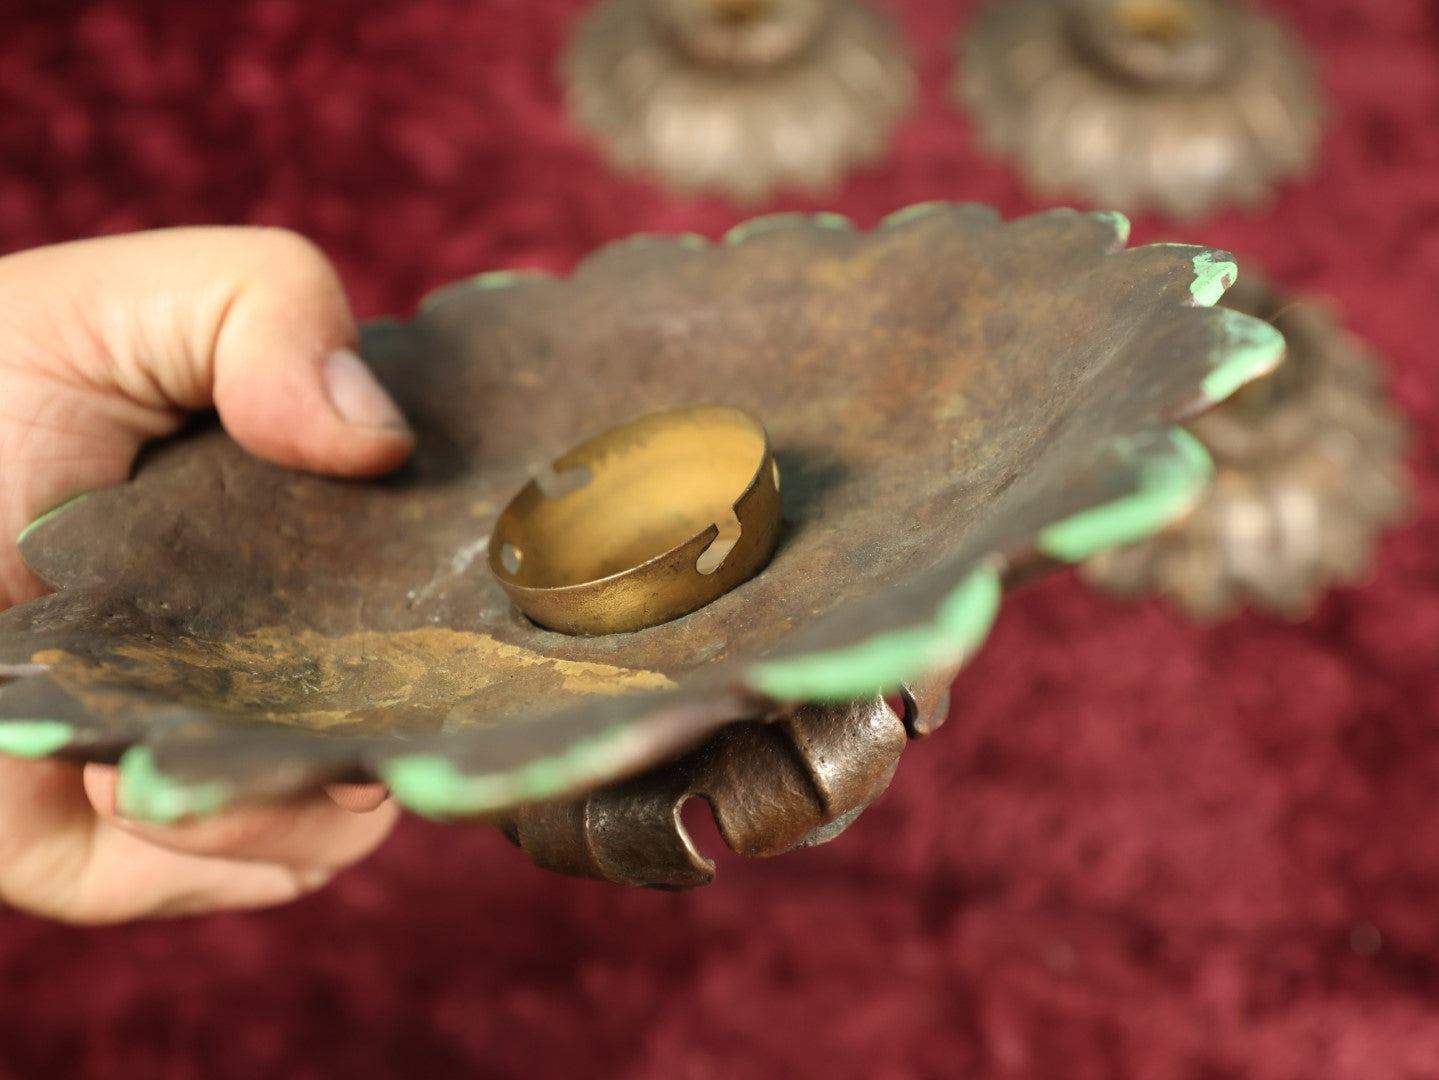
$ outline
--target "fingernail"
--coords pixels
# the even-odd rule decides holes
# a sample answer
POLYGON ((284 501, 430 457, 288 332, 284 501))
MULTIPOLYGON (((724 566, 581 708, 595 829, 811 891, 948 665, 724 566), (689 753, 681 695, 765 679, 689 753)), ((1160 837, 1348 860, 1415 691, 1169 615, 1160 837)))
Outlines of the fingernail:
POLYGON ((390 795, 386 787, 380 784, 335 783, 325 785, 325 792, 334 803, 342 809, 357 814, 369 813, 379 808, 390 795))
POLYGON ((296 883, 303 893, 310 893, 325 887, 335 876, 335 871, 330 869, 320 869, 296 869, 291 872, 296 883))
POLYGON ((327 392, 334 409, 349 424, 357 427, 407 432, 409 428, 401 412, 357 353, 345 346, 330 353, 324 362, 324 378, 327 392))

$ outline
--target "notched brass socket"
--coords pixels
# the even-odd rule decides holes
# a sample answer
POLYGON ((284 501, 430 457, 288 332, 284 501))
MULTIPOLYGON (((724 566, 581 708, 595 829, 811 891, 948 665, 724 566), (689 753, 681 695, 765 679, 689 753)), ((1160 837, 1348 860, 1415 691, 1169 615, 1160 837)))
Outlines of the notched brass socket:
POLYGON ((584 441, 553 462, 553 474, 531 480, 502 511, 489 541, 488 566, 517 607, 536 624, 565 634, 594 635, 633 631, 663 623, 697 610, 755 575, 768 561, 777 543, 780 524, 779 476, 764 427, 749 414, 728 406, 702 405, 649 414, 584 441))

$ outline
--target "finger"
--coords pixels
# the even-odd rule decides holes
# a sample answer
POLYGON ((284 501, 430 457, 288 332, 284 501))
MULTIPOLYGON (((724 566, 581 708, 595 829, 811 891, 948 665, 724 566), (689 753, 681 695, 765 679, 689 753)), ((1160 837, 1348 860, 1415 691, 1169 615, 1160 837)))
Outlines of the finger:
POLYGON ((380 784, 331 784, 325 786, 325 792, 335 804, 352 813, 369 813, 383 805, 389 796, 388 788, 380 784))
POLYGON ((0 903, 41 916, 73 923, 98 924, 169 914, 183 914, 222 908, 255 908, 285 903, 322 886, 334 873, 328 868, 293 868, 279 865, 207 858, 158 848, 97 818, 83 788, 81 768, 54 760, 33 762, 0 757, 0 819, 8 826, 0 832, 0 903))
POLYGON ((399 466, 414 443, 396 407, 353 351, 357 328, 334 268, 313 245, 291 232, 252 228, 194 228, 132 234, 40 248, 0 258, 0 383, 0 458, 5 470, 0 506, 0 608, 40 593, 8 540, 35 518, 77 494, 125 480, 141 444, 176 429, 184 412, 214 405, 231 434, 252 452, 283 465, 349 476, 378 475, 399 466))
POLYGON ((31 353, 57 355, 72 383, 116 396, 154 414, 215 406, 230 432, 251 451, 285 465, 352 476, 375 475, 398 466, 413 442, 398 410, 354 352, 357 331, 343 288, 331 264, 311 243, 288 231, 257 228, 186 228, 103 238, 26 251, 0 260, 0 295, 18 298, 6 317, 7 329, 26 342, 31 353))
POLYGON ((398 809, 390 802, 365 815, 343 809, 324 795, 298 802, 238 807, 211 817, 161 827, 120 817, 116 807, 118 775, 114 767, 90 765, 84 771, 84 788, 92 806, 101 819, 129 834, 166 849, 187 854, 280 864, 303 869, 337 869, 361 860, 383 842, 398 819, 398 809))
POLYGON ((325 886, 335 873, 327 869, 299 869, 277 864, 195 855, 160 847, 109 822, 96 822, 85 872, 68 884, 69 890, 55 911, 37 911, 71 922, 98 925, 138 919, 179 916, 219 910, 259 909, 288 903, 325 886))

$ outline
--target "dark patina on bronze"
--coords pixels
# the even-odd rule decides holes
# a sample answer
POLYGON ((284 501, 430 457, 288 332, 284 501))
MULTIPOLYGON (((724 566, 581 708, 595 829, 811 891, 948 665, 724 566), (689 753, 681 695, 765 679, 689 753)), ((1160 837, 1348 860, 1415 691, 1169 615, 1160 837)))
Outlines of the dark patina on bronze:
POLYGON ((1204 453, 1176 426, 1279 361, 1279 339, 1266 324, 1210 306, 1234 276, 1231 262, 1210 249, 1166 245, 1124 250, 1126 223, 1116 215, 1058 211, 1002 224, 986 207, 928 205, 901 212, 867 234, 832 216, 758 218, 714 246, 648 237, 604 247, 566 279, 492 274, 435 293, 414 318, 367 324, 361 347, 419 435, 414 459, 394 478, 361 484, 296 473, 254 460, 215 427, 153 447, 128 485, 97 492, 28 529, 20 549, 53 594, 0 615, 0 751, 121 763, 121 800, 131 815, 165 821, 243 801, 294 797, 333 780, 383 779, 405 806, 433 817, 498 819, 538 862, 616 880, 686 886, 709 876, 678 821, 684 799, 707 798, 731 844, 760 855, 831 836, 886 785, 904 740, 938 726, 950 680, 984 637, 1003 581, 1149 534, 1195 504, 1209 473, 1204 453), (484 560, 505 502, 577 438, 650 413, 718 401, 763 418, 783 481, 781 539, 764 570, 690 614, 634 632, 581 637, 547 631, 519 615, 484 560), (909 696, 897 712, 879 696, 904 688, 909 696))

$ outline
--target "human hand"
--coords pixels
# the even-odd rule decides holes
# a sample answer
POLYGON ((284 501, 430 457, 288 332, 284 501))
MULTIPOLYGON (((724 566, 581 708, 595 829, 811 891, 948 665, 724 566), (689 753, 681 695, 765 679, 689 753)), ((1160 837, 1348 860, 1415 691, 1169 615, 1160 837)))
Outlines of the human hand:
MULTIPOLYGON (((408 456, 414 441, 399 412, 354 352, 357 330, 339 279, 319 250, 294 234, 268 229, 198 228, 134 234, 36 249, 0 259, 0 609, 41 594, 12 541, 26 524, 76 494, 127 480, 136 454, 145 442, 176 431, 187 412, 214 406, 231 436, 256 455, 291 467, 355 477, 388 473, 408 456)), ((93 923, 282 903, 311 891, 380 845, 398 814, 377 786, 341 786, 304 803, 230 811, 212 819, 161 828, 128 821, 117 814, 115 768, 0 758, 0 901, 34 913, 74 922, 93 923)))

